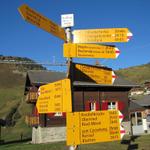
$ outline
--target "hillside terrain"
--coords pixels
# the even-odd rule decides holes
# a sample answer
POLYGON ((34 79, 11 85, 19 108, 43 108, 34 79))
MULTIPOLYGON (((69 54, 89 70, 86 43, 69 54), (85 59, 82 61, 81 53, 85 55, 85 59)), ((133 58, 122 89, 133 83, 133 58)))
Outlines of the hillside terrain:
MULTIPOLYGON (((28 70, 34 70, 32 69, 39 70, 43 70, 47 69, 45 68, 40 65, 36 64, 33 60, 26 58, 8 56, 4 56, 0 55, 0 62, 11 62, 13 63, 0 63, 0 113, 0 117, 1 119, 5 119, 7 122, 7 126, 4 128, 2 128, 2 137, 5 141, 18 140, 19 140, 21 135, 23 135, 23 138, 31 138, 31 127, 28 127, 25 123, 25 115, 31 112, 31 105, 26 104, 24 100, 24 91, 25 79, 25 75, 28 70), (14 62, 18 62, 32 62, 32 64, 15 64, 14 62)), ((146 80, 150 80, 150 64, 146 64, 140 66, 132 67, 115 71, 117 75, 119 75, 130 81, 135 82, 139 84, 143 84, 146 80)))
POLYGON ((22 133, 24 138, 31 138, 31 128, 26 125, 24 119, 25 121, 25 115, 29 113, 31 109, 31 105, 26 104, 24 100, 24 91, 25 79, 25 75, 27 71, 32 69, 37 70, 45 70, 45 68, 41 66, 36 64, 34 65, 35 62, 27 58, 15 57, 10 56, 4 57, 6 56, 0 56, 0 106, 0 118, 6 120, 7 124, 6 128, 2 128, 2 138, 6 141, 15 140, 19 140, 22 133), (2 63, 2 61, 4 62, 8 61, 13 62, 20 61, 18 62, 24 61, 29 62, 29 61, 33 63, 32 65, 8 63, 2 63))
POLYGON ((119 75, 128 80, 136 83, 141 85, 142 84, 146 81, 150 81, 150 63, 149 63, 142 65, 133 67, 129 67, 129 68, 122 69, 115 71, 117 75, 119 75))

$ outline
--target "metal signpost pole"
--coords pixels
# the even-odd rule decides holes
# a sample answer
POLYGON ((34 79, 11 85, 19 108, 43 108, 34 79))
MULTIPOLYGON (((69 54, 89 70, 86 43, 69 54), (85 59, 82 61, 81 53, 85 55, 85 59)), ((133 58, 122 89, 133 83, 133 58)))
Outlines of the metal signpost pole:
MULTIPOLYGON (((71 81, 71 86, 72 100, 72 111, 74 111, 74 106, 73 108, 74 103, 73 100, 74 102, 73 93, 73 73, 71 65, 72 61, 72 58, 67 58, 68 70, 68 74, 70 69, 71 69, 70 73, 71 73, 70 77, 71 81)), ((66 43, 72 43, 72 36, 71 31, 71 27, 67 27, 65 31, 66 31, 66 39, 67 37, 66 43)), ((78 148, 77 149, 78 146, 71 145, 70 147, 69 145, 69 150, 77 150, 78 148)))

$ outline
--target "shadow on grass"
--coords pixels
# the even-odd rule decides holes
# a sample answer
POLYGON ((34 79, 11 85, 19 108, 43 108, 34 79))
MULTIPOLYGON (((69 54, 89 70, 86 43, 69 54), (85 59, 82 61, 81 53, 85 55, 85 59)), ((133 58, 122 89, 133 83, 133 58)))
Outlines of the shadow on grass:
POLYGON ((127 140, 125 139, 121 141, 121 144, 125 144, 129 146, 128 147, 127 150, 134 150, 138 149, 138 144, 132 144, 132 142, 135 142, 135 138, 136 139, 140 136, 131 136, 130 139, 127 140))
POLYGON ((7 142, 3 140, 0 141, 0 145, 12 144, 21 143, 28 142, 32 140, 31 138, 27 138, 27 139, 18 140, 8 141, 7 142))

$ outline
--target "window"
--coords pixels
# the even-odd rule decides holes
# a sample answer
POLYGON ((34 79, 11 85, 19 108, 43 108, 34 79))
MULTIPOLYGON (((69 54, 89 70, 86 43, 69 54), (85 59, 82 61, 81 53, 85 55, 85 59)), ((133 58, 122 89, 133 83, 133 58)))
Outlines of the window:
POLYGON ((136 126, 137 125, 142 125, 142 116, 141 112, 133 112, 132 114, 131 112, 131 117, 132 125, 136 126))
POLYGON ((117 102, 108 102, 108 110, 113 109, 117 109, 117 102))
POLYGON ((93 102, 89 103, 90 107, 90 111, 96 111, 96 102, 93 102))
POLYGON ((108 100, 110 101, 106 100, 103 100, 102 103, 102 110, 105 110, 116 109, 121 111, 125 109, 125 105, 123 101, 112 101, 108 100))
POLYGON ((53 115, 58 117, 59 116, 63 116, 63 113, 61 112, 57 112, 53 115))
POLYGON ((149 121, 150 123, 150 114, 147 114, 147 119, 146 117, 148 123, 149 121))
POLYGON ((85 104, 85 111, 95 111, 100 109, 99 102, 95 101, 86 101, 85 104))

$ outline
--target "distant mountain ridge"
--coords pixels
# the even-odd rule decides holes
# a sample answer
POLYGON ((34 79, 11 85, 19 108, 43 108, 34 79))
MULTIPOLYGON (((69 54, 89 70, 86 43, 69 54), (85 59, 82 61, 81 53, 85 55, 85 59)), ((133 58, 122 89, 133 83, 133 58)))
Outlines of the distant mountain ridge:
POLYGON ((18 71, 22 72, 26 72, 28 70, 36 70, 34 69, 39 70, 46 70, 46 68, 41 65, 38 64, 33 60, 26 57, 22 57, 10 56, 6 56, 0 55, 0 64, 5 64, 12 65, 12 68, 16 69, 18 71), (16 61, 16 65, 15 63, 16 61))

